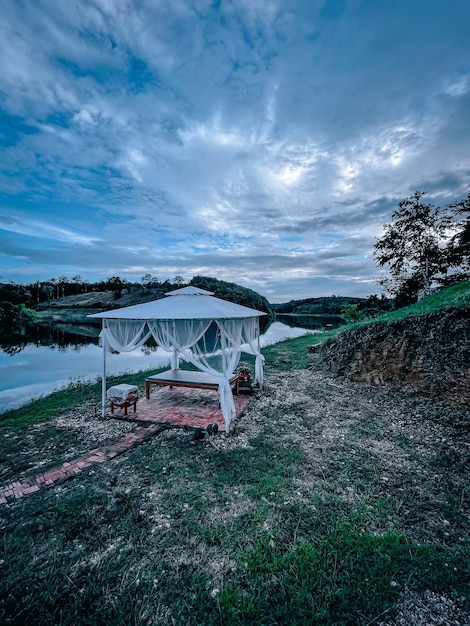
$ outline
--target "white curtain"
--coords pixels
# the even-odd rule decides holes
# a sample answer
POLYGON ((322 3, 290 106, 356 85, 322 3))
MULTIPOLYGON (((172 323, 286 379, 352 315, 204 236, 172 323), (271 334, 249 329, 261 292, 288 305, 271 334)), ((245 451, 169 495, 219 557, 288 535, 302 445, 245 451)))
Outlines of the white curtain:
POLYGON ((150 331, 146 330, 146 322, 141 320, 109 320, 104 319, 102 329, 99 336, 103 350, 103 365, 102 388, 102 416, 105 417, 106 401, 106 352, 111 348, 118 352, 128 352, 141 346, 148 340, 151 335, 150 331))
POLYGON ((247 353, 255 356, 255 378, 261 389, 263 386, 263 372, 265 359, 261 352, 259 341, 259 322, 258 318, 248 318, 243 320, 242 329, 242 350, 247 353))
POLYGON ((101 332, 99 337, 103 340, 106 336, 106 345, 118 352, 129 352, 141 346, 148 340, 151 335, 150 331, 146 329, 146 322, 141 320, 124 320, 107 320, 107 325, 101 332))
POLYGON ((180 353, 184 349, 190 347, 201 339, 204 335, 212 321, 202 320, 149 320, 147 323, 151 333, 159 346, 168 351, 172 351, 175 347, 180 353))
MULTIPOLYGON (((205 349, 206 343, 202 340, 213 320, 170 320, 158 321, 148 321, 149 327, 156 342, 168 351, 174 347, 185 359, 199 369, 220 379, 219 388, 220 402, 227 432, 229 432, 230 423, 236 412, 235 406, 229 380, 233 374, 233 370, 229 370, 233 360, 226 361, 227 367, 223 361, 222 371, 217 370, 209 364, 205 349)), ((221 343, 222 353, 225 352, 221 343)))

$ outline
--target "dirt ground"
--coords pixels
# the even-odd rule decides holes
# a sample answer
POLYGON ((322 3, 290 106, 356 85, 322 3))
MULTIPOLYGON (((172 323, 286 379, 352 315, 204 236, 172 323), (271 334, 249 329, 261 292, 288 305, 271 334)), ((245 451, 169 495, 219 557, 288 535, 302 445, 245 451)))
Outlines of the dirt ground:
MULTIPOLYGON (((206 440, 192 441, 191 434, 181 429, 166 431, 144 446, 148 454, 158 453, 174 466, 185 463, 184 450, 190 445, 202 459, 209 455, 222 455, 238 449, 251 449, 260 436, 282 449, 295 445, 302 450, 302 462, 293 474, 289 489, 283 495, 283 505, 311 506, 312 501, 321 502, 334 496, 337 506, 349 514, 357 510, 363 514, 370 505, 371 517, 367 521, 367 531, 379 534, 390 530, 402 533, 411 541, 421 544, 439 544, 453 549, 467 545, 470 538, 470 430, 452 425, 466 423, 467 407, 451 407, 390 385, 376 385, 353 381, 330 372, 319 354, 312 354, 310 369, 288 371, 281 374, 267 370, 264 391, 255 396, 235 425, 231 437, 220 434, 214 439, 217 449, 206 440), (384 517, 376 517, 377 503, 383 503, 384 517)), ((31 427, 26 438, 11 433, 11 456, 0 460, 0 483, 21 478, 29 473, 75 457, 87 450, 117 439, 134 426, 111 418, 101 419, 92 406, 85 405, 78 410, 66 411, 49 422, 31 427)), ((432 624, 462 626, 470 624, 469 598, 459 594, 439 593, 423 588, 417 590, 402 585, 395 605, 369 623, 381 626, 423 626, 432 624)), ((113 472, 116 481, 130 489, 140 474, 128 469, 125 455, 112 462, 112 467, 96 469, 96 481, 100 473, 113 472)), ((211 515, 236 515, 253 505, 236 491, 223 511, 211 511, 211 515)), ((469 579, 470 573, 464 570, 455 574, 469 579)), ((12 504, 10 513, 14 516, 16 504, 12 504)))
POLYGON ((470 428, 470 417, 468 409, 470 405, 470 307, 468 305, 419 316, 411 317, 391 323, 375 323, 344 333, 322 345, 320 349, 331 370, 355 380, 379 383, 395 381, 408 388, 438 399, 444 399, 450 404, 468 408, 464 420, 470 428))

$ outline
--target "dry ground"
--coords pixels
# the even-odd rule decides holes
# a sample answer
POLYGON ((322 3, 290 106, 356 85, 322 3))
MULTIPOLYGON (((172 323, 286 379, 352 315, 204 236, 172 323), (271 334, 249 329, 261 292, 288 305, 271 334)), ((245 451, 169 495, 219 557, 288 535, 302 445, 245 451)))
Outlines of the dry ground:
MULTIPOLYGON (((380 626, 469 625, 470 621, 469 589, 470 485, 470 432, 451 425, 462 422, 462 407, 455 410, 390 386, 374 386, 337 377, 328 371, 318 355, 313 354, 311 369, 276 372, 267 368, 265 391, 255 397, 229 437, 216 436, 217 449, 206 440, 195 441, 191 432, 172 430, 76 479, 0 508, 0 622, 4 624, 74 624, 88 615, 88 624, 375 624, 380 626), (313 573, 307 568, 302 580, 282 578, 294 554, 309 546, 321 553, 317 537, 328 537, 330 547, 346 527, 354 538, 343 556, 327 562, 321 585, 312 578, 309 591, 303 583, 313 573), (383 565, 374 579, 358 558, 348 570, 351 553, 359 549, 366 538, 372 555, 383 565), (339 586, 315 604, 327 582, 339 586), (429 569, 405 563, 407 550, 411 560, 422 559, 429 569), (393 539, 396 564, 382 546, 393 539), (288 584, 306 597, 295 601, 288 584), (406 545, 405 555, 396 547, 406 545)), ((0 483, 76 456, 118 438, 133 426, 113 419, 102 420, 89 404, 32 427, 26 434, 2 433, 11 440, 10 456, 1 460, 0 483)))

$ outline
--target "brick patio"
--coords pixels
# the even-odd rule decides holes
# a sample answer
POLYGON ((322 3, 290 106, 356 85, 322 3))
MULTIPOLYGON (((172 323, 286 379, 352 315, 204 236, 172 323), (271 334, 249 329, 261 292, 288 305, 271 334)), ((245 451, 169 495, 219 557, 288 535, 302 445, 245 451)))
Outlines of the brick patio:
MULTIPOLYGON (((217 392, 211 391, 178 387, 173 388, 165 387, 157 387, 151 390, 150 400, 146 400, 145 396, 140 398, 137 404, 137 410, 135 414, 131 406, 128 410, 126 417, 122 409, 115 409, 113 416, 121 419, 140 422, 163 423, 179 426, 185 426, 205 429, 210 424, 216 423, 221 431, 225 429, 224 419, 219 405, 217 392)), ((234 396, 237 417, 245 408, 252 397, 245 395, 234 396)))
MULTIPOLYGON (((129 433, 113 444, 91 450, 87 454, 40 474, 33 475, 21 481, 14 481, 4 486, 0 486, 0 504, 4 504, 47 487, 75 477, 82 472, 93 466, 110 460, 169 428, 184 427, 206 429, 209 424, 217 424, 221 433, 225 430, 224 419, 218 403, 218 396, 217 392, 194 389, 178 388, 164 388, 153 389, 149 401, 144 397, 139 399, 135 414, 131 406, 128 410, 128 415, 124 417, 124 410, 116 408, 112 416, 108 408, 107 417, 134 422, 141 425, 134 431, 129 433)), ((251 396, 240 395, 234 397, 237 419, 251 400, 251 396)))

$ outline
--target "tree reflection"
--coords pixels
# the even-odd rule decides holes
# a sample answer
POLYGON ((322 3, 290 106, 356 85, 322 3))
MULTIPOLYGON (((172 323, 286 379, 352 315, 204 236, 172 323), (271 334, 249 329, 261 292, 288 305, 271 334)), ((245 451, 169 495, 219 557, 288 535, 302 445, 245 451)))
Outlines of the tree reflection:
POLYGON ((345 324, 345 320, 339 316, 306 315, 282 314, 276 315, 276 320, 292 328, 304 328, 310 330, 321 330, 325 328, 337 328, 345 324))
POLYGON ((80 332, 77 332, 77 328, 72 324, 66 325, 61 323, 60 327, 55 325, 44 325, 32 324, 23 326, 20 332, 16 332, 9 334, 4 331, 0 337, 0 348, 7 354, 12 356, 19 353, 24 350, 27 346, 32 345, 36 347, 48 347, 54 350, 65 351, 69 350, 80 351, 81 348, 90 344, 98 344, 99 329, 93 325, 80 324, 80 332), (63 328, 68 325, 68 330, 63 328))

